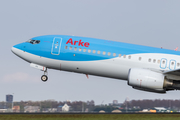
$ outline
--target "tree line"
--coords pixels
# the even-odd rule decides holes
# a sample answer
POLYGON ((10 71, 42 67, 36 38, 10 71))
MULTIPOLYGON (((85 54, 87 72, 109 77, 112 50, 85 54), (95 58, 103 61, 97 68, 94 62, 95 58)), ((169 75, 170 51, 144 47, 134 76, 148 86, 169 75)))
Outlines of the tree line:
MULTIPOLYGON (((74 102, 66 101, 62 102, 62 101, 49 100, 41 101, 27 101, 13 102, 14 106, 20 106, 20 111, 24 111, 24 107, 27 106, 39 106, 41 110, 42 111, 48 108, 58 108, 58 106, 62 106, 65 104, 66 104, 71 107, 70 111, 76 111, 93 112, 93 111, 97 112, 101 110, 103 110, 109 112, 113 110, 118 109, 122 111, 131 110, 135 110, 150 109, 156 107, 174 108, 176 108, 180 109, 180 100, 172 100, 162 99, 164 100, 158 99, 153 100, 147 99, 143 99, 145 100, 133 100, 129 101, 125 100, 122 104, 114 105, 115 104, 107 105, 95 105, 95 103, 93 100, 85 102, 81 101, 72 101, 74 102)), ((0 109, 10 108, 12 107, 12 103, 0 102, 0 109)))

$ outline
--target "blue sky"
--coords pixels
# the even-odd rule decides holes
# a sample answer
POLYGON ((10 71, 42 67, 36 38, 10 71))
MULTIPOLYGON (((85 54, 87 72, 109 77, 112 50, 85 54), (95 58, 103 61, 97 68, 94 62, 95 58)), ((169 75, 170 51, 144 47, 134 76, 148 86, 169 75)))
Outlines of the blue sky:
POLYGON ((82 74, 52 70, 49 70, 49 80, 45 83, 41 82, 40 78, 43 73, 30 67, 29 64, 14 55, 11 51, 11 47, 16 44, 26 41, 31 38, 36 36, 53 34, 68 35, 82 36, 123 42, 170 49, 174 49, 179 46, 180 32, 180 17, 179 13, 180 9, 179 7, 180 1, 176 0, 171 1, 165 0, 151 0, 147 1, 143 0, 82 0, 21 0, 8 0, 4 1, 0 1, 0 36, 1 40, 0 49, 1 58, 0 81, 0 101, 4 101, 6 94, 14 93, 15 96, 14 101, 27 100, 41 100, 54 99, 58 101, 70 100, 74 101, 79 100, 85 101, 94 99, 96 104, 101 104, 102 100, 105 103, 109 103, 113 100, 118 100, 119 102, 123 102, 127 96, 130 100, 135 99, 178 99, 179 91, 166 92, 168 94, 161 94, 145 92, 136 90, 127 85, 127 81, 124 81, 107 78, 92 76, 88 79, 82 74))

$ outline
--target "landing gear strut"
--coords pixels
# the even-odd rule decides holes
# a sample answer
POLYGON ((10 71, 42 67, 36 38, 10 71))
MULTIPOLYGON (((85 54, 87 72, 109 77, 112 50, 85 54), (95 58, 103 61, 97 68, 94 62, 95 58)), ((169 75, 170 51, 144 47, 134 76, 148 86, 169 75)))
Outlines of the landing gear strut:
POLYGON ((38 69, 42 71, 44 71, 44 75, 41 76, 41 80, 44 82, 46 82, 48 79, 47 74, 48 76, 47 67, 42 66, 37 64, 31 63, 30 66, 34 68, 38 69))
POLYGON ((48 70, 44 71, 44 75, 42 75, 41 79, 44 83, 45 82, 48 80, 47 74, 47 71, 48 70))

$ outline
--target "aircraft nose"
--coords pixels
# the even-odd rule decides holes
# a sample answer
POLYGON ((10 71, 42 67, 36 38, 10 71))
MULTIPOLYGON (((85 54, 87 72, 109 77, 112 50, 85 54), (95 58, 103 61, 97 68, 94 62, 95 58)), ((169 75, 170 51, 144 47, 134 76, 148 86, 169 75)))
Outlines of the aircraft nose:
POLYGON ((16 48, 13 46, 11 49, 11 50, 15 55, 16 52, 16 48))
POLYGON ((18 50, 21 50, 21 44, 16 44, 18 45, 13 46, 11 49, 12 52, 17 55, 18 54, 18 50))
POLYGON ((17 48, 13 46, 11 49, 12 52, 16 55, 18 55, 18 49, 17 48))

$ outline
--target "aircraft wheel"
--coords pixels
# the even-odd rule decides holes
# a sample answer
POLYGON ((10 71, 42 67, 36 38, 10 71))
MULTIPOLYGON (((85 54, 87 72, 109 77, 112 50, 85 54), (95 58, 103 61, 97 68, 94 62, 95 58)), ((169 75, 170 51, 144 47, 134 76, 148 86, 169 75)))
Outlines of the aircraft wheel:
POLYGON ((45 82, 48 80, 48 77, 45 75, 44 74, 41 78, 42 81, 45 82))

